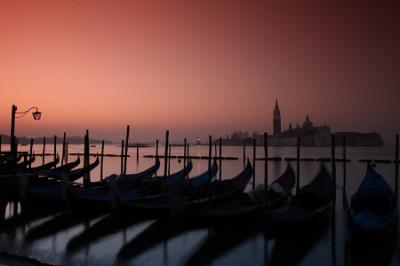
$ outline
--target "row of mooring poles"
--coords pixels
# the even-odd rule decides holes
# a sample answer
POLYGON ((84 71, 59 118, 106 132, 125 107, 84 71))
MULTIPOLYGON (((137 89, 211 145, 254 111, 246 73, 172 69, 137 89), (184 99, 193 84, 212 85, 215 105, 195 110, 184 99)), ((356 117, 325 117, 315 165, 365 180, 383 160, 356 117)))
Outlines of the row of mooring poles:
MULTIPOLYGON (((68 163, 68 154, 69 156, 68 149, 68 144, 66 141, 66 132, 64 132, 63 135, 62 148, 62 152, 61 165, 68 163)), ((30 139, 29 156, 29 160, 31 161, 33 157, 33 155, 34 139, 32 138, 30 139)), ((44 165, 46 153, 45 155, 46 143, 46 139, 47 138, 43 137, 42 160, 42 165, 44 165)), ((55 134, 53 143, 54 147, 54 149, 53 158, 55 162, 57 159, 57 146, 56 148, 57 142, 57 137, 55 134)), ((31 168, 31 162, 28 167, 31 168)), ((57 165, 53 166, 56 167, 56 166, 57 165)))

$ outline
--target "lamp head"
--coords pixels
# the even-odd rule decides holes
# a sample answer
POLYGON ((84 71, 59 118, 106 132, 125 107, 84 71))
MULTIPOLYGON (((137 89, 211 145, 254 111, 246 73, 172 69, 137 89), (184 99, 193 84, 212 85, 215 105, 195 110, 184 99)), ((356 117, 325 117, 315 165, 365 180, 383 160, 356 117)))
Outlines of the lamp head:
POLYGON ((41 111, 40 113, 37 109, 35 112, 32 112, 33 118, 35 120, 40 120, 41 116, 41 111))

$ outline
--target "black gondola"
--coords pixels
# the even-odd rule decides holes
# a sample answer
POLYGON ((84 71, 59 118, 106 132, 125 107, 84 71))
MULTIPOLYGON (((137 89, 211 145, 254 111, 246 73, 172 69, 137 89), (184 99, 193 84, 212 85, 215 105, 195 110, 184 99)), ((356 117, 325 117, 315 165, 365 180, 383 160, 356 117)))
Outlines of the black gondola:
POLYGON ((393 191, 381 175, 376 172, 371 166, 368 166, 365 176, 356 193, 352 196, 349 217, 350 228, 352 233, 352 237, 362 243, 369 243, 372 241, 380 241, 389 238, 397 228, 398 213, 398 209, 395 196, 393 191))
POLYGON ((330 175, 323 164, 321 164, 321 168, 318 174, 309 184, 299 189, 298 193, 295 195, 287 206, 266 212, 266 220, 268 224, 279 227, 282 226, 294 226, 309 225, 320 220, 322 218, 326 216, 332 204, 334 197, 334 185, 330 175))
MULTIPOLYGON (((259 187, 252 193, 242 193, 237 196, 225 201, 207 205, 202 207, 192 208, 190 212, 192 217, 215 220, 235 218, 237 219, 241 218, 248 219, 249 215, 254 214, 263 207, 264 203, 261 199, 264 199, 264 192, 263 188, 259 187)), ((284 173, 271 184, 268 187, 268 196, 269 200, 268 209, 274 209, 286 203, 291 194, 291 191, 295 183, 295 174, 290 164, 289 163, 284 173)))

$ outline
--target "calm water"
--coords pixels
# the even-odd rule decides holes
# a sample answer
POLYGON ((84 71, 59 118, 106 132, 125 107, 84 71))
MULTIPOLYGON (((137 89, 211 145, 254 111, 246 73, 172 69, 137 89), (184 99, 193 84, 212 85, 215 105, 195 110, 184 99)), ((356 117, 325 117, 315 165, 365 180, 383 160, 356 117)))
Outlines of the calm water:
MULTIPOLYGON (((180 225, 178 221, 123 221, 111 215, 78 219, 70 215, 56 214, 38 218, 16 226, 11 226, 0 232, 0 250, 12 253, 32 257, 47 263, 67 265, 112 265, 116 264, 141 265, 182 265, 188 263, 202 265, 366 265, 365 262, 357 263, 355 257, 346 246, 346 229, 342 206, 342 163, 337 163, 337 198, 335 231, 330 224, 308 232, 303 232, 274 239, 254 230, 251 223, 239 226, 228 224, 223 226, 208 228, 193 228, 189 225, 180 225), (122 260, 117 258, 117 254, 123 251, 129 254, 122 260), (95 229, 99 237, 94 237, 87 234, 95 229), (141 243, 139 248, 134 248, 136 243, 141 243)), ((349 197, 355 192, 366 171, 366 165, 357 161, 361 159, 393 159, 394 147, 381 148, 348 148, 346 156, 354 161, 347 164, 347 174, 348 180, 347 193, 349 197)), ((222 161, 222 178, 231 178, 243 169, 243 147, 223 147, 223 156, 234 156, 240 159, 235 161, 222 161)), ((128 173, 134 173, 145 169, 154 163, 154 159, 142 158, 147 154, 154 154, 154 148, 140 148, 139 162, 136 158, 136 149, 132 148, 128 151, 131 156, 128 160, 128 173)), ((374 257, 379 257, 380 265, 400 265, 399 251, 396 243, 388 247, 378 244, 384 250, 374 257)), ((301 162, 301 185, 307 184, 319 170, 319 162, 301 162)), ((301 157, 308 158, 330 157, 330 148, 310 147, 301 149, 301 157)), ((120 158, 105 157, 104 168, 104 176, 120 172, 120 158)), ((394 164, 377 164, 376 170, 384 175, 389 184, 394 185, 394 164)), ((295 148, 279 147, 270 147, 269 156, 295 157, 296 152, 295 148)), ((270 182, 281 174, 287 165, 283 162, 269 162, 269 172, 270 182)), ((264 161, 256 161, 256 184, 262 184, 264 179, 264 161)), ((193 176, 206 170, 207 160, 194 160, 193 176)), ((191 155, 208 155, 208 146, 191 146, 190 151, 191 155)), ((171 163, 171 173, 182 168, 182 162, 172 158, 171 163)), ((120 154, 120 147, 110 145, 105 148, 105 153, 120 154)), ((70 152, 82 152, 82 147, 78 145, 70 145, 70 152)), ((172 147, 172 155, 182 155, 182 147, 172 147)), ((92 180, 99 179, 99 167, 91 173, 92 180)), ((9 204, 5 216, 12 216, 14 209, 9 204)), ((263 150, 260 146, 257 150, 257 157, 264 157, 263 150)), ((246 152, 246 156, 252 157, 252 148, 248 147, 246 152)), ((364 255, 375 253, 377 248, 373 247, 370 251, 365 251, 364 255)), ((91 152, 100 152, 100 146, 91 148, 91 152)), ((340 146, 337 150, 337 159, 342 157, 340 146)), ((35 148, 36 153, 41 153, 41 145, 35 148)), ((35 164, 41 164, 41 157, 37 157, 35 164)), ((373 260, 368 260, 372 266, 376 264, 373 260)), ((75 160, 75 156, 70 156, 69 161, 75 160)), ((163 172, 163 163, 158 174, 163 172)), ((53 149, 48 146, 48 152, 53 149)), ((21 150, 30 148, 25 146, 21 150)))

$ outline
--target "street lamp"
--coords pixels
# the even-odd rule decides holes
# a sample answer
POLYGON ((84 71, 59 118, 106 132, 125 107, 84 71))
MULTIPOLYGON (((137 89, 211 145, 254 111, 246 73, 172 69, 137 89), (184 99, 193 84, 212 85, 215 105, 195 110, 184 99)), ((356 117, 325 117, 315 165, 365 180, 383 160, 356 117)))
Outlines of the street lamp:
POLYGON ((15 131, 15 119, 17 118, 21 118, 26 115, 26 114, 32 110, 32 115, 34 120, 40 120, 41 116, 41 113, 37 107, 32 107, 22 112, 17 112, 17 106, 13 105, 12 107, 11 118, 11 136, 10 147, 12 155, 16 155, 16 150, 15 131))

